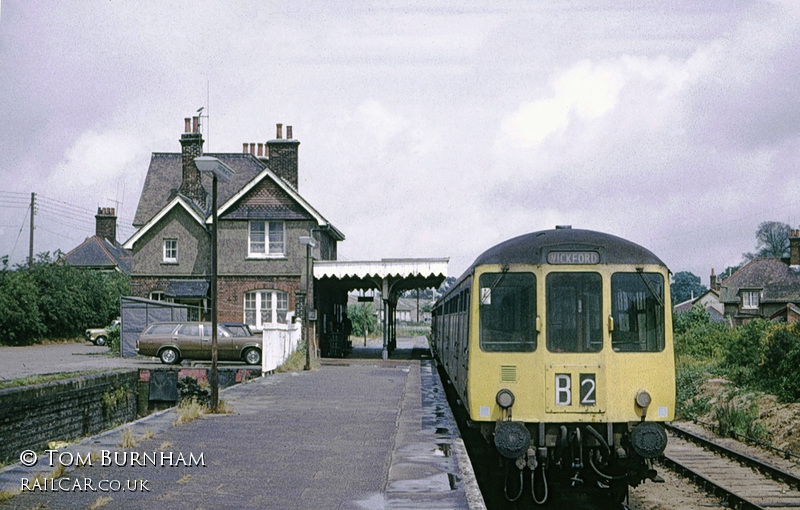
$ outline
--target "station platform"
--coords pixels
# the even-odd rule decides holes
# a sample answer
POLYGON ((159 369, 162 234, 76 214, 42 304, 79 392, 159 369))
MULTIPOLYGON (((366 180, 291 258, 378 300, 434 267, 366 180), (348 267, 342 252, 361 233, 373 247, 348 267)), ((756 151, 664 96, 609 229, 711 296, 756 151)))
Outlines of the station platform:
POLYGON ((154 508, 187 509, 237 508, 292 509, 485 509, 468 457, 449 407, 438 375, 431 359, 363 359, 323 360, 315 370, 270 375, 222 390, 220 396, 230 414, 206 415, 178 426, 176 409, 163 411, 119 428, 62 448, 50 459, 40 452, 37 465, 30 467, 17 464, 0 471, 0 490, 19 490, 26 479, 28 489, 1 504, 0 508, 110 508, 131 509, 154 508), (36 472, 48 477, 59 464, 69 464, 60 479, 35 481, 36 472), (78 466, 77 457, 90 458, 91 465, 78 466), (136 446, 122 449, 123 440, 136 446))

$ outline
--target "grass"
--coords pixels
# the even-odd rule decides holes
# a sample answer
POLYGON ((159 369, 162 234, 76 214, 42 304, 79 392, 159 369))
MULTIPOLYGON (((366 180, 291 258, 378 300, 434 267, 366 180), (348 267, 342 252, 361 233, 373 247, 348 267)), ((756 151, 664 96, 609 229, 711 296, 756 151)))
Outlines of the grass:
POLYGON ((140 441, 150 439, 154 437, 155 433, 151 430, 146 430, 142 437, 137 438, 133 434, 130 427, 126 427, 122 432, 121 444, 120 446, 125 449, 130 448, 134 448, 140 441))
MULTIPOLYGON (((283 364, 276 368, 275 372, 280 373, 298 371, 304 370, 306 365, 306 350, 305 346, 302 346, 289 356, 283 364)), ((319 364, 318 360, 312 360, 312 368, 315 368, 319 364)))
POLYGON ((758 406, 755 395, 749 393, 736 396, 735 394, 727 397, 726 401, 720 403, 713 409, 713 414, 718 423, 719 428, 718 433, 723 436, 735 437, 739 436, 757 440, 764 439, 767 435, 766 431, 761 424, 757 423, 758 413, 758 406))
POLYGON ((175 427, 195 420, 208 412, 208 408, 206 405, 199 403, 193 399, 182 401, 178 408, 178 418, 174 423, 175 427))
POLYGON ((98 498, 92 503, 88 507, 89 510, 96 510, 100 508, 104 507, 110 503, 114 498, 107 496, 102 496, 98 498))
POLYGON ((96 370, 50 374, 40 375, 34 375, 23 378, 12 379, 8 380, 0 381, 0 389, 25 386, 58 380, 68 379, 88 375, 104 372, 108 371, 99 369, 96 370))
POLYGON ((3 490, 1 491, 0 492, 0 503, 2 503, 8 501, 21 492, 18 490, 3 490))

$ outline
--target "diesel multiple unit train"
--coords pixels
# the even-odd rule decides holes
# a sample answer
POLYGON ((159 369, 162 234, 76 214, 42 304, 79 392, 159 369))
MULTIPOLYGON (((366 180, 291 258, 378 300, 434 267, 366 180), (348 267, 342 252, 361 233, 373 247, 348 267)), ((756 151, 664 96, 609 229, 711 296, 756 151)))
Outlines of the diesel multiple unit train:
POLYGON ((652 461, 663 453, 668 439, 661 422, 673 420, 675 404, 674 358, 668 270, 664 263, 647 249, 617 236, 565 226, 520 236, 497 245, 484 252, 434 306, 431 346, 472 423, 494 447, 504 481, 506 498, 514 502, 529 490, 535 503, 544 504, 552 492, 598 492, 621 503, 627 495, 629 486, 636 486, 647 479, 659 480, 652 461))

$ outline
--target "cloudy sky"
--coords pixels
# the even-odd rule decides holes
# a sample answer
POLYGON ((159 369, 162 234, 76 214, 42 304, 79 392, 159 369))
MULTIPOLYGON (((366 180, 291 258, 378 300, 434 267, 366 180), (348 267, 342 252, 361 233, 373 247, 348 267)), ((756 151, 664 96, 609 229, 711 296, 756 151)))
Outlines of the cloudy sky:
POLYGON ((742 252, 755 251, 755 231, 762 220, 800 225, 800 86, 800 11, 793 1, 697 0, 487 1, 187 1, 46 1, 0 0, 0 252, 16 264, 27 258, 30 193, 37 193, 35 252, 71 249, 93 233, 97 207, 117 207, 121 242, 134 233, 131 224, 152 152, 179 152, 184 119, 203 107, 210 114, 203 128, 208 152, 241 152, 242 142, 262 142, 275 137, 275 124, 292 125, 300 146, 300 192, 348 237, 340 246, 340 260, 392 257, 451 257, 450 273, 456 277, 485 249, 512 236, 565 224, 624 236, 651 249, 675 271, 693 271, 707 286, 709 273, 740 262, 742 252))

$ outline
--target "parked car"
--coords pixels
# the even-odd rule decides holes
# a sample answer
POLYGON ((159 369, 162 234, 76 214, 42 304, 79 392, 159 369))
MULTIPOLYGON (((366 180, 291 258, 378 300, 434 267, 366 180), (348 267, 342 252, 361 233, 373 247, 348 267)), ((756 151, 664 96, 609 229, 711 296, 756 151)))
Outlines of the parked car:
MULTIPOLYGON (((154 322, 140 335, 136 345, 136 351, 141 355, 158 357, 165 364, 178 363, 181 359, 211 360, 212 353, 211 322, 154 322)), ((261 336, 252 335, 247 325, 235 323, 219 323, 218 327, 217 342, 218 360, 243 361, 251 366, 261 364, 261 336)))
POLYGON ((90 341, 96 345, 101 346, 107 345, 108 337, 108 332, 110 327, 116 326, 120 324, 120 320, 115 318, 110 325, 104 328, 90 328, 85 331, 85 336, 89 342, 90 341))

